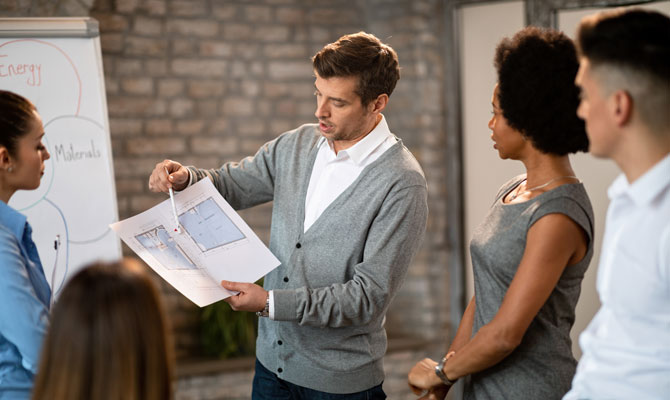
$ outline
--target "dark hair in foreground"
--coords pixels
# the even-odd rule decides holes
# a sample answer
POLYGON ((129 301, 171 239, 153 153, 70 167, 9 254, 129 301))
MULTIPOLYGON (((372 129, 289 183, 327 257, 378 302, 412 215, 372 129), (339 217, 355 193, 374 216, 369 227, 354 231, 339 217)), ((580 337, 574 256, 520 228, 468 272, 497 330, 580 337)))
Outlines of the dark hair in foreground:
POLYGON ((580 54, 588 59, 594 69, 600 70, 599 77, 605 87, 610 90, 625 89, 632 96, 644 121, 651 126, 660 130, 667 129, 670 125, 670 18, 658 12, 634 8, 630 9, 616 9, 598 13, 583 19, 578 29, 577 40, 580 54))
POLYGON ((531 141, 535 148, 545 153, 560 155, 588 150, 588 139, 586 135, 584 122, 575 115, 579 104, 579 89, 574 83, 579 66, 576 50, 572 41, 562 33, 555 30, 526 27, 510 38, 504 39, 497 45, 494 62, 498 77, 498 98, 503 115, 509 125, 531 141))
POLYGON ((94 399, 99 400, 163 400, 172 398, 171 382, 173 369, 172 351, 166 329, 166 321, 155 286, 136 261, 127 259, 122 262, 110 263, 96 263, 78 272, 67 284, 53 310, 51 324, 43 346, 39 371, 37 375, 32 399, 47 400, 94 399))
POLYGON ((381 42, 378 38, 371 34, 362 32, 341 36, 336 42, 327 45, 312 57, 314 70, 323 78, 358 76, 359 80, 356 91, 363 105, 368 104, 382 94, 391 95, 400 77, 400 72, 397 54, 391 47, 381 42))
POLYGON ((35 106, 28 100, 24 97, 9 91, 0 90, 0 146, 4 146, 8 151, 10 155, 15 155, 18 140, 28 132, 29 125, 33 118, 36 110, 35 106))

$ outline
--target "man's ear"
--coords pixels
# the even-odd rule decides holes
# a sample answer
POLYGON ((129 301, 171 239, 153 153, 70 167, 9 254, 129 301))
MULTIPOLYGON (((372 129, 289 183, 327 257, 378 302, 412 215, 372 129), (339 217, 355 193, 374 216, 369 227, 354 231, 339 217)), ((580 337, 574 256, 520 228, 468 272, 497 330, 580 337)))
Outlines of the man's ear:
POLYGON ((620 127, 625 125, 630 122, 632 116, 633 110, 633 100, 631 96, 627 91, 623 90, 619 90, 611 94, 612 104, 612 113, 613 119, 617 126, 620 127))
POLYGON ((368 105, 370 113, 381 113, 384 109, 388 103, 389 97, 387 94, 380 94, 375 100, 371 101, 369 105, 368 105))

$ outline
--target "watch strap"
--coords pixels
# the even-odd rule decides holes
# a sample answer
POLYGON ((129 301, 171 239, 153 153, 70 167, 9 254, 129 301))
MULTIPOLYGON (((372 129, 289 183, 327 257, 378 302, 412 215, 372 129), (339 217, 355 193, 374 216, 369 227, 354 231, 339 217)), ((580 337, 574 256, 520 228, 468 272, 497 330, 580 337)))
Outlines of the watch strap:
POLYGON ((438 377, 444 384, 450 386, 456 383, 457 380, 452 380, 447 377, 443 370, 445 364, 448 359, 453 354, 449 354, 445 355, 435 367, 435 372, 438 377))

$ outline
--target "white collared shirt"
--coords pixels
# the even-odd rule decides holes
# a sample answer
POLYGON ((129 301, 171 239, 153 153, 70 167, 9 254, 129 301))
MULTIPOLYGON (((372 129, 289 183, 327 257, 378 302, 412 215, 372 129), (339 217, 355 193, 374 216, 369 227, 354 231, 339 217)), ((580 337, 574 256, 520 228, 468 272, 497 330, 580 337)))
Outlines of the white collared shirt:
POLYGON ((571 389, 564 399, 668 399, 670 395, 670 154, 630 185, 622 173, 607 190, 610 200, 597 280, 597 288, 602 306, 580 338, 579 342, 583 352, 571 389))
POLYGON ((340 150, 336 155, 330 142, 322 137, 318 145, 319 149, 313 167, 305 201, 305 208, 304 231, 306 232, 330 204, 355 181, 365 167, 374 161, 397 142, 396 138, 390 131, 383 115, 381 120, 371 132, 358 142, 348 149, 340 150))
MULTIPOLYGON (((382 154, 396 143, 397 139, 390 131, 383 115, 381 120, 369 134, 349 148, 335 153, 331 143, 323 137, 319 141, 317 154, 312 171, 306 197, 305 205, 304 233, 313 224, 332 202, 356 180, 364 168, 379 158, 382 154)), ((269 296, 269 318, 274 319, 274 298, 271 290, 269 296)))

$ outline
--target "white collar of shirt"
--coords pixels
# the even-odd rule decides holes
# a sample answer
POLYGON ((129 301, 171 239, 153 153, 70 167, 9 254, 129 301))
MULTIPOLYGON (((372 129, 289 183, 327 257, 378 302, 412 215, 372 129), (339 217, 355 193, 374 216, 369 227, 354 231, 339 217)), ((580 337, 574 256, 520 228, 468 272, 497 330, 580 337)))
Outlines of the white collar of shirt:
MULTIPOLYGON (((381 119, 374 129, 362 139, 349 148, 338 152, 337 157, 349 156, 356 165, 361 165, 372 152, 380 145, 391 136, 393 136, 388 127, 385 117, 381 114, 381 119)), ((335 159, 335 155, 332 144, 323 137, 319 140, 319 148, 326 142, 332 151, 333 149, 332 155, 335 159)))
MULTIPOLYGON (((391 133, 383 114, 381 119, 372 131, 353 146, 345 150, 340 150, 336 156, 332 146, 323 136, 318 143, 318 152, 311 173, 305 203, 305 216, 303 227, 305 233, 328 206, 345 190, 354 182, 366 166, 378 159, 383 153, 397 143, 398 139, 391 133)), ((273 291, 270 291, 269 300, 269 317, 274 320, 274 298, 273 291)))
POLYGON ((308 229, 331 203, 352 184, 365 168, 376 160, 387 150, 397 143, 397 139, 389 130, 384 115, 370 133, 348 149, 339 151, 336 155, 330 142, 325 139, 319 142, 319 147, 312 170, 305 200, 305 208, 304 231, 308 229))
POLYGON ((629 197, 638 205, 643 205, 650 202, 660 193, 670 185, 670 153, 630 185, 624 174, 620 174, 611 185, 608 190, 608 197, 612 200, 617 197, 624 195, 629 197))

